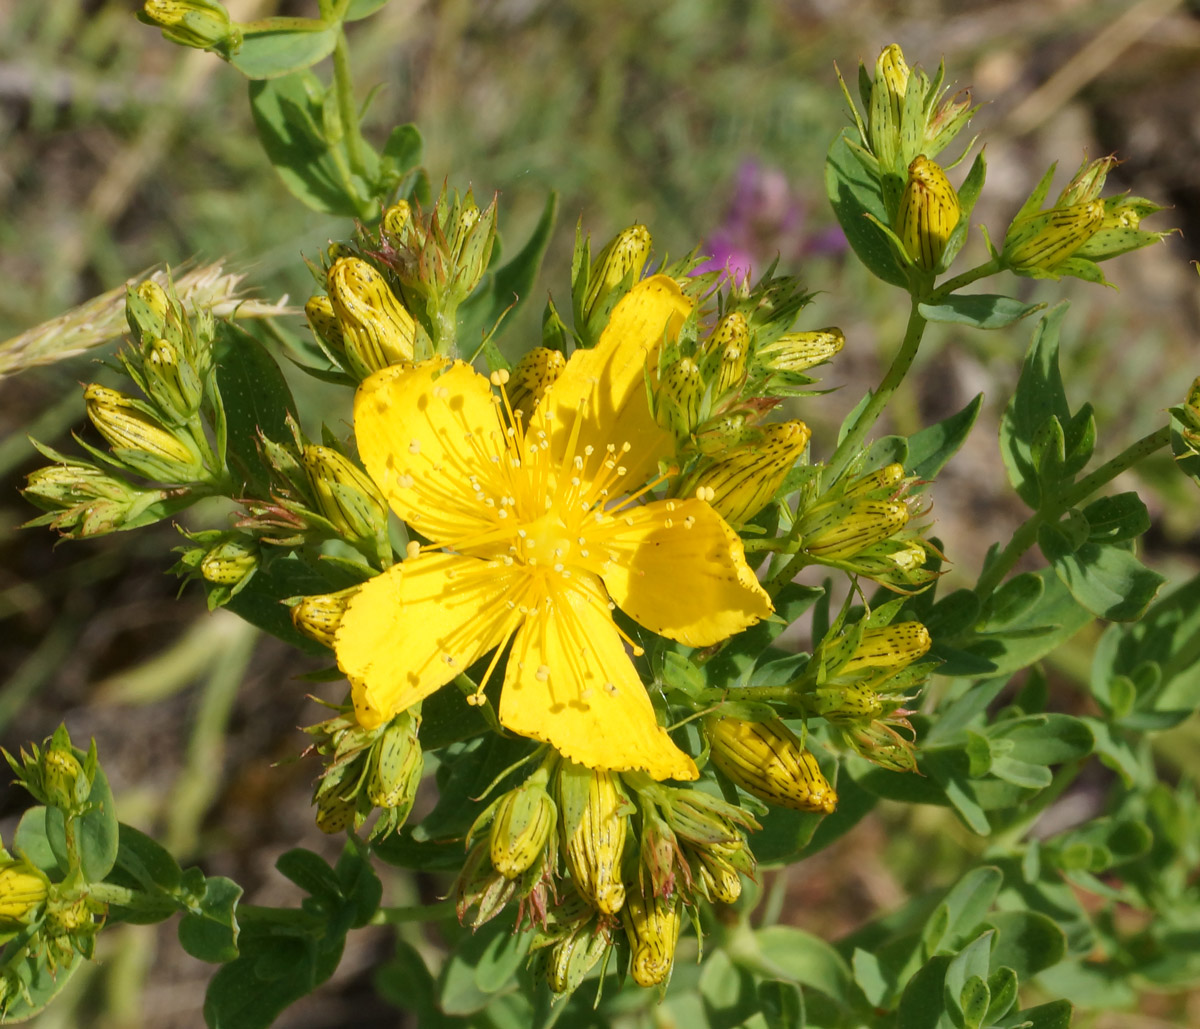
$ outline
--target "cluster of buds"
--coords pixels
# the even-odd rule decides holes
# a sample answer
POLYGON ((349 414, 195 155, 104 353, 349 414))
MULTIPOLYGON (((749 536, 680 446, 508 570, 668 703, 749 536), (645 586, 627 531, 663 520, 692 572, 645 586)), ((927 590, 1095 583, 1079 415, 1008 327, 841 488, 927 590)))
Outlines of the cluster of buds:
POLYGON ((58 809, 69 815, 81 814, 84 810, 98 768, 98 759, 94 741, 82 761, 72 744, 65 726, 60 725, 44 747, 31 743, 29 753, 23 747, 17 759, 5 751, 4 756, 17 778, 29 793, 41 804, 58 809))
POLYGON ((288 418, 292 439, 282 443, 262 437, 259 445, 272 480, 269 499, 246 498, 247 515, 238 522, 239 528, 277 546, 295 546, 336 538, 357 550, 374 567, 381 568, 390 563, 392 551, 388 538, 388 506, 371 477, 341 448, 339 442, 327 432, 324 444, 315 444, 306 439, 295 422, 288 418))
POLYGON ((171 570, 183 580, 202 579, 207 583, 207 601, 210 610, 222 606, 246 587, 260 567, 263 555, 257 540, 247 533, 236 531, 206 530, 191 532, 180 528, 191 544, 175 549, 182 556, 171 570))
POLYGON ((913 499, 907 492, 918 480, 905 474, 902 466, 895 462, 871 473, 842 475, 826 492, 815 493, 815 478, 807 484, 807 496, 802 498, 793 531, 799 550, 812 563, 839 568, 851 574, 868 578, 898 592, 915 592, 934 580, 936 573, 924 567, 934 549, 911 524, 913 499))
POLYGON ((364 729, 351 711, 339 711, 334 717, 304 729, 314 740, 309 749, 326 758, 326 765, 315 787, 316 824, 322 831, 330 834, 359 829, 377 808, 380 812, 368 835, 370 841, 381 840, 398 831, 406 820, 414 802, 423 771, 423 754, 418 737, 420 712, 417 704, 373 729, 364 729))
POLYGON ((1106 281, 1097 263, 1162 240, 1168 233, 1141 230, 1141 219, 1162 209, 1160 205, 1125 194, 1107 198, 1100 197, 1108 173, 1118 162, 1109 156, 1089 162, 1085 160, 1075 175, 1049 208, 1042 210, 1057 165, 1052 164, 1008 227, 1001 250, 992 254, 1007 268, 1020 276, 1057 279, 1065 275, 1099 283, 1106 281))
POLYGON ((243 41, 242 27, 232 21, 226 8, 216 0, 145 0, 143 9, 138 15, 140 21, 161 28, 164 38, 178 45, 215 52, 227 60, 239 51, 243 41))
POLYGON ((931 635, 921 622, 909 621, 869 627, 861 622, 846 632, 831 634, 821 642, 799 685, 799 704, 810 714, 825 718, 846 745, 874 764, 897 771, 916 771, 912 731, 905 705, 929 676, 934 664, 923 660, 931 647, 931 635))
POLYGON ((524 782, 495 799, 477 819, 467 836, 469 853, 457 887, 459 920, 476 928, 514 902, 519 906, 518 922, 535 930, 534 957, 555 992, 570 992, 608 954, 622 928, 628 945, 631 974, 640 986, 663 984, 670 974, 683 913, 703 901, 732 904, 741 894, 741 875, 752 876, 756 867, 744 833, 760 826, 750 814, 714 795, 694 788, 665 786, 640 773, 596 770, 575 764, 547 749, 537 768, 524 782))
POLYGON ((136 527, 169 515, 199 495, 223 490, 229 484, 222 460, 213 451, 200 410, 207 404, 214 410, 219 401, 213 385, 213 344, 216 330, 211 313, 201 312, 192 323, 176 298, 150 279, 126 293, 126 315, 134 339, 118 356, 125 372, 136 383, 145 400, 93 382, 84 387, 85 410, 94 427, 110 448, 106 451, 79 441, 94 460, 69 458, 43 446, 42 453, 58 463, 32 472, 25 490, 31 501, 50 513, 30 524, 48 524, 70 536, 89 536, 136 527), (134 484, 129 475, 169 486, 156 487, 134 484))
POLYGON ((821 770, 815 757, 783 722, 776 718, 750 721, 728 716, 710 716, 704 723, 714 765, 729 779, 748 793, 770 804, 805 812, 828 814, 836 810, 837 794, 821 770))

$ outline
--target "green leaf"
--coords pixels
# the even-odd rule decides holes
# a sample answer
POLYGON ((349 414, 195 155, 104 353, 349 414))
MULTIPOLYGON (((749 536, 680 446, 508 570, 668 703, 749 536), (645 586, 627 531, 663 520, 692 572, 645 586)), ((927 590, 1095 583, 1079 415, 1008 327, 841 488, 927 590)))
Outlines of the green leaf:
POLYGON ((1040 600, 1044 591, 1043 580, 1035 573, 1022 573, 1002 584, 991 597, 984 614, 983 631, 1000 629, 1010 625, 1028 613, 1040 600))
POLYGON ((138 888, 148 891, 156 889, 174 891, 181 883, 182 871, 178 863, 169 851, 149 836, 132 827, 121 823, 119 827, 119 845, 115 868, 125 874, 138 888))
POLYGON ((758 984, 757 990, 759 1010, 763 1017, 768 1029, 805 1029, 805 1007, 802 993, 796 985, 776 980, 768 980, 758 984))
POLYGON ((401 938, 394 940, 392 957, 377 969, 373 977, 373 984, 377 993, 390 1004, 412 1013, 415 1017, 415 1024, 422 1027, 439 1025, 445 1019, 436 1008, 436 984, 421 954, 412 944, 401 938))
MULTIPOLYGON (((906 470, 909 474, 924 480, 933 480, 966 440, 982 406, 983 394, 978 394, 959 412, 909 437, 906 470)), ((925 486, 919 485, 912 492, 920 492, 925 486)))
POLYGON ((1116 543, 1130 540, 1145 533, 1150 527, 1150 518, 1144 503, 1136 492, 1125 492, 1114 496, 1102 497, 1087 505, 1082 512, 1090 527, 1090 541, 1096 543, 1116 543))
POLYGON ((844 958, 825 940, 796 928, 779 924, 758 930, 754 935, 762 955, 790 981, 818 990, 840 1004, 849 1007, 854 993, 851 970, 844 958))
POLYGON ((910 980, 903 993, 897 1012, 896 1029, 936 1029, 945 1009, 945 975, 951 959, 948 955, 939 955, 930 959, 910 980))
POLYGON ((343 21, 353 21, 365 18, 385 7, 389 0, 351 0, 343 17, 343 21))
POLYGON ((1017 1024, 1028 1026, 1028 1029, 1070 1029, 1072 1010, 1071 1004, 1063 1000, 1058 1000, 1032 1008, 1022 1010, 1017 1017, 1021 1021, 1017 1024))
POLYGON ((1033 715, 1001 721, 989 727, 988 734, 993 741, 1004 740, 1011 744, 1010 756, 1016 760, 1043 765, 1051 765, 1082 759, 1090 754, 1094 746, 1094 738, 1086 723, 1081 719, 1065 714, 1050 713, 1033 715))
POLYGON ((963 324, 982 329, 997 329, 1006 327, 1033 313, 1044 308, 1045 304, 1026 304, 1006 296, 989 294, 953 294, 935 304, 925 303, 918 304, 918 311, 927 321, 954 324, 963 324))
POLYGON ((68 984, 75 973, 85 960, 81 954, 73 953, 66 961, 60 960, 52 971, 48 963, 48 954, 44 951, 35 957, 28 956, 22 961, 13 963, 26 993, 16 992, 8 1000, 5 1010, 4 1025, 22 1022, 42 1012, 68 984))
POLYGON ((382 898, 382 884, 371 863, 369 849, 353 838, 349 838, 335 868, 339 884, 339 890, 347 905, 350 915, 350 928, 361 928, 367 924, 378 909, 382 898))
POLYGON ((327 25, 324 21, 296 18, 269 18, 243 26, 243 42, 241 48, 230 57, 230 63, 251 80, 274 79, 300 71, 317 63, 333 53, 340 29, 338 25, 327 25))
POLYGON ((469 1015, 483 1009, 493 1001, 495 993, 511 982, 513 975, 522 962, 532 937, 529 933, 514 934, 508 919, 500 918, 487 923, 476 932, 463 938, 452 951, 441 972, 438 982, 441 1010, 450 1015, 469 1015))
POLYGON ((325 89, 312 72, 302 71, 281 78, 251 81, 249 85, 251 108, 260 141, 271 163, 289 191, 312 210, 344 217, 370 217, 373 213, 360 184, 348 178, 345 154, 325 140, 323 124, 325 89))
POLYGON ((308 654, 327 657, 332 664, 333 656, 327 647, 299 633, 292 622, 288 607, 281 602, 286 598, 326 593, 349 584, 343 582, 334 584, 297 557, 289 557, 260 568, 244 587, 223 606, 246 621, 308 654))
POLYGON ((287 417, 297 418, 295 402, 278 365, 259 342, 240 328, 225 320, 216 322, 216 377, 226 416, 228 439, 227 461, 231 470, 242 478, 247 490, 257 497, 269 496, 270 479, 258 443, 260 433, 276 441, 291 438, 287 417))
POLYGON ((23 854, 33 865, 53 879, 60 879, 68 870, 64 854, 61 861, 48 836, 46 822, 47 807, 37 805, 26 810, 20 819, 12 841, 13 849, 23 854))
POLYGON ((410 123, 393 128, 380 155, 381 170, 385 170, 394 175, 397 179, 420 163, 423 150, 423 139, 416 125, 410 123))
POLYGON ((341 890, 338 878, 333 869, 320 855, 304 848, 294 848, 279 856, 275 866, 279 872, 318 900, 337 902, 341 896, 341 890))
POLYGON ((966 1023, 965 1013, 960 1007, 960 1001, 970 980, 977 979, 981 981, 988 975, 991 952, 995 934, 991 932, 984 932, 972 941, 953 957, 945 972, 943 1005, 957 1026, 966 1023))
POLYGON ((1002 417, 1000 435, 1002 456, 1010 482, 1024 501, 1032 508, 1037 509, 1041 502, 1037 465, 1033 455, 1035 436, 1049 418, 1056 417, 1063 426, 1071 417, 1058 365, 1058 335, 1067 305, 1059 305, 1040 318, 1024 362, 1017 387, 1002 417))
POLYGON ((825 170, 826 191, 840 225, 856 255, 874 275, 907 291, 909 285, 907 274, 897 262, 886 235, 867 215, 873 216, 885 225, 889 221, 878 180, 868 174, 853 150, 848 135, 844 131, 833 143, 827 155, 825 170))
POLYGON ((193 957, 209 963, 222 963, 231 961, 239 955, 238 941, 239 929, 235 910, 243 891, 238 884, 224 877, 209 877, 204 880, 203 894, 191 898, 192 907, 179 922, 178 935, 184 950, 193 957))
MULTIPOLYGON (((1005 1016, 1018 1001, 1019 978, 1011 967, 999 966, 989 976, 987 984, 989 989, 990 1001, 983 1020, 989 1026, 1005 1016)), ((993 954, 992 965, 997 964, 993 954)))
POLYGON ((1118 546, 1087 543, 1072 552, 1068 541, 1057 533, 1039 533, 1039 545, 1055 572, 1079 603, 1097 616, 1117 621, 1132 621, 1140 616, 1165 581, 1163 576, 1143 565, 1131 552, 1118 546))

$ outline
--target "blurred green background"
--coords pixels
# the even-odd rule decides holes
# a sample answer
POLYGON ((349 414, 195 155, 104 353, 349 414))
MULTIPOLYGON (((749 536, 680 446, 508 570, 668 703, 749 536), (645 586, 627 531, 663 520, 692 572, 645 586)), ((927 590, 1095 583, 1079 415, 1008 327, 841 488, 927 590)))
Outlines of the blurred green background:
MULTIPOLYGON (((354 68, 362 99, 376 83, 367 134, 380 144, 394 124, 418 123, 432 181, 500 196, 501 228, 510 253, 532 228, 550 189, 560 192, 560 217, 541 282, 516 331, 534 334, 545 293, 566 299, 576 220, 599 242, 635 220, 650 226, 660 258, 735 234, 762 269, 774 256, 819 294, 800 327, 841 326, 847 350, 821 374, 838 391, 795 407, 814 428, 814 456, 828 456, 839 418, 882 373, 904 327, 906 299, 872 280, 839 249, 823 190, 823 154, 845 119, 834 61, 853 86, 858 65, 893 40, 931 73, 944 56, 950 82, 985 103, 972 125, 987 149, 989 180, 973 218, 996 237, 1052 160, 1063 184, 1084 156, 1119 155, 1110 185, 1172 205, 1151 227, 1181 226, 1184 235, 1104 266, 1119 290, 1009 280, 995 285, 1027 300, 1072 299, 1062 355, 1070 395, 1096 404, 1105 457, 1161 422, 1199 371, 1196 253, 1200 227, 1200 5, 1173 0, 797 1, 792 2, 513 0, 394 0, 376 16, 351 27, 354 68)), ((26 434, 68 449, 84 419, 79 384, 99 374, 90 354, 0 379, 0 741, 10 749, 48 734, 63 717, 77 739, 95 735, 126 820, 161 836, 182 857, 240 881, 256 904, 292 902, 272 863, 285 848, 302 844, 332 855, 339 846, 316 833, 307 803, 314 767, 291 761, 306 741, 294 728, 321 717, 306 693, 338 694, 295 678, 316 667, 222 614, 208 615, 197 587, 182 593, 166 572, 180 538, 171 526, 55 548, 49 532, 18 528, 34 513, 16 492, 36 460, 26 434)), ((0 341, 159 264, 222 259, 245 272, 259 297, 303 303, 313 285, 303 261, 351 226, 305 210, 283 188, 254 141, 243 78, 212 55, 176 49, 134 18, 130 0, 6 0, 0 17, 0 341)), ((931 329, 912 388, 894 404, 893 427, 907 432, 958 409, 981 390, 989 400, 979 428, 933 490, 935 530, 965 578, 1024 515, 1004 484, 993 428, 1016 375, 1031 325, 998 334, 931 329)), ((882 811, 791 874, 787 919, 834 938, 917 889, 949 880, 983 845, 942 810, 882 811)), ((209 969, 181 953, 170 927, 105 934, 102 957, 38 1026, 195 1027, 209 969)), ((370 970, 387 957, 387 932, 356 933, 336 979, 279 1021, 286 1027, 394 1026, 401 1016, 370 994, 370 970)), ((1197 497, 1164 459, 1143 483, 1154 522, 1147 557, 1176 582, 1200 570, 1197 497)), ((1105 1029, 1200 1025, 1200 996, 1143 997, 1136 1012, 1082 1014, 1077 1024, 1105 1029)), ((1052 669, 1059 707, 1079 706, 1094 634, 1077 640, 1052 669)), ((315 431, 322 420, 348 435, 348 397, 297 378, 315 431)), ((1179 776, 1200 772, 1195 721, 1160 739, 1162 761, 1179 776)), ((239 21, 275 14, 315 15, 315 3, 229 3, 239 21)), ((1093 811, 1108 784, 1085 776, 1058 812, 1093 811)), ((394 879, 391 896, 435 896, 439 884, 394 879)), ((6 840, 27 798, 7 792, 0 829, 6 840)), ((974 229, 962 267, 984 254, 974 229)))

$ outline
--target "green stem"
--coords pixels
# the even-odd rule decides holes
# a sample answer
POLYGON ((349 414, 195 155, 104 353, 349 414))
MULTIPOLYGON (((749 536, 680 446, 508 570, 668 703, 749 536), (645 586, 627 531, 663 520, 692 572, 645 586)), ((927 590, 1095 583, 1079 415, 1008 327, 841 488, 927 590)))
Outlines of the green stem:
POLYGON ((346 151, 350 161, 351 170, 356 174, 365 178, 364 143, 361 134, 358 112, 354 97, 354 90, 347 42, 343 26, 339 26, 335 48, 333 53, 334 83, 337 95, 338 109, 343 128, 346 151))
POLYGON ((1001 270, 1001 264, 998 258, 993 258, 987 262, 963 273, 945 282, 931 293, 925 302, 936 302, 941 300, 960 289, 978 280, 1001 270))
POLYGON ((985 602, 1012 569, 1023 554, 1036 542, 1038 531, 1042 525, 1057 521, 1063 513, 1080 503, 1110 481, 1152 453, 1168 444, 1170 440, 1170 428, 1164 426, 1136 441, 1119 454, 1076 483, 1072 488, 1031 515, 1016 531, 1003 551, 986 569, 980 577, 975 592, 981 603, 985 602))
POLYGON ((826 482, 830 483, 836 480, 862 448, 865 439, 912 365, 921 341, 927 320, 919 314, 917 298, 913 298, 908 323, 902 344, 884 378, 846 435, 838 445, 828 464, 826 482))

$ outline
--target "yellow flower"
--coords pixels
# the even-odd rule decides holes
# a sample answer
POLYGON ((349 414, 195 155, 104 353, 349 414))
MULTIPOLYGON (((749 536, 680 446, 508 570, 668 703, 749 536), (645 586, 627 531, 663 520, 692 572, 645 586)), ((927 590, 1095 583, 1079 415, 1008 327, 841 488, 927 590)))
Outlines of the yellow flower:
POLYGON ((617 305, 596 347, 576 352, 537 406, 530 421, 510 424, 488 381, 461 362, 434 361, 385 369, 363 382, 355 402, 355 428, 361 459, 396 513, 429 543, 422 548, 411 545, 408 558, 363 585, 346 610, 334 642, 339 664, 350 679, 358 720, 368 728, 421 700, 496 648, 489 675, 510 643, 498 718, 511 731, 549 743, 572 761, 600 770, 644 770, 656 778, 696 779, 696 767, 661 728, 611 612, 614 604, 652 632, 694 646, 708 646, 754 623, 771 612, 771 604, 746 562, 740 539, 706 502, 696 498, 637 504, 636 495, 674 446, 674 437, 657 427, 646 399, 645 371, 665 333, 675 334, 692 307, 671 278, 656 275, 641 282, 617 305))

